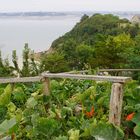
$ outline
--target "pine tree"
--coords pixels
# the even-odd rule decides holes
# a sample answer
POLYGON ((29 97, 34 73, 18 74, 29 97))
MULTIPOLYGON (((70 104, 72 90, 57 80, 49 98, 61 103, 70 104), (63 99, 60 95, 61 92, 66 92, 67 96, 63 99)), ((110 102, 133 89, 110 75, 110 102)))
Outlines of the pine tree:
POLYGON ((37 68, 37 63, 35 62, 34 55, 34 51, 31 51, 30 56, 31 63, 30 64, 32 76, 38 75, 39 73, 38 66, 37 68))
POLYGON ((12 61, 14 65, 14 69, 16 70, 19 75, 20 75, 20 69, 18 63, 18 59, 17 55, 16 50, 13 50, 12 55, 12 61))
POLYGON ((30 50, 28 46, 28 43, 25 43, 24 49, 23 52, 23 62, 22 75, 23 76, 27 77, 30 76, 29 62, 29 56, 30 50))

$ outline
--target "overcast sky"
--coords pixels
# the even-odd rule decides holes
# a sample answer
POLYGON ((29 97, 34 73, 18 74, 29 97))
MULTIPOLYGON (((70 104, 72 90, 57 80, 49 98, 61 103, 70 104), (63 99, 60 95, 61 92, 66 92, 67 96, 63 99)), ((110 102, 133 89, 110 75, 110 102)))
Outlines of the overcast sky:
POLYGON ((21 11, 140 11, 140 0, 0 0, 0 12, 21 11))

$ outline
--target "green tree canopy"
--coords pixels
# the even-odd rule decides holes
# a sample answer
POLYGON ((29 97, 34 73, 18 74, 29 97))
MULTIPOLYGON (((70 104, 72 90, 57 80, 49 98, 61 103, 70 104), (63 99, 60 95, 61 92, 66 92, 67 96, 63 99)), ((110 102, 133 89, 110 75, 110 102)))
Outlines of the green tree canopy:
POLYGON ((63 72, 68 71, 68 64, 65 60, 64 55, 57 52, 53 52, 55 53, 48 54, 44 56, 43 57, 41 61, 41 65, 40 69, 43 71, 41 72, 46 71, 47 71, 47 70, 51 72, 57 73, 58 72, 63 72))

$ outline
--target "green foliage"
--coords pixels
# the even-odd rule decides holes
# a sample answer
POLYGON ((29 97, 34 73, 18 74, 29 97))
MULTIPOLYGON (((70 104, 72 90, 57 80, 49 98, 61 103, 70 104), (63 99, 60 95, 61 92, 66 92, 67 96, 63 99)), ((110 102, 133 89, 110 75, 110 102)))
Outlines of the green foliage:
POLYGON ((12 101, 14 101, 17 106, 19 105, 23 105, 25 102, 27 97, 26 96, 22 88, 21 87, 17 87, 17 88, 13 90, 12 95, 12 101))
POLYGON ((30 66, 30 75, 35 76, 39 74, 38 62, 37 64, 35 61, 34 51, 31 51, 30 56, 30 61, 31 59, 30 66))
POLYGON ((19 76, 26 77, 30 76, 34 76, 38 75, 40 71, 39 70, 39 66, 38 62, 35 61, 34 51, 31 51, 29 47, 28 48, 28 43, 26 43, 24 47, 23 54, 23 63, 22 68, 19 67, 18 62, 18 58, 16 52, 16 50, 13 51, 12 56, 12 61, 14 65, 13 70, 13 72, 17 72, 14 74, 19 77, 19 76))
POLYGON ((54 139, 55 140, 68 140, 68 137, 64 136, 60 136, 54 139))
POLYGON ((69 140, 79 140, 79 139, 80 135, 79 137, 80 131, 78 130, 74 130, 72 129, 68 131, 69 136, 69 140))
POLYGON ((51 72, 55 73, 68 71, 68 67, 67 63, 64 59, 64 55, 60 53, 54 52, 56 53, 49 54, 45 56, 42 58, 41 67, 41 71, 44 71, 49 70, 51 72))
POLYGON ((40 63, 35 61, 35 59, 34 52, 30 50, 30 47, 29 49, 27 42, 24 47, 23 54, 23 63, 21 68, 18 63, 18 59, 17 55, 16 50, 13 50, 12 55, 12 61, 14 66, 11 66, 9 63, 9 62, 8 58, 4 59, 2 59, 1 52, 0 50, 0 77, 6 77, 15 76, 20 77, 18 76, 22 77, 33 76, 39 75, 40 71, 39 69, 40 63))
POLYGON ((134 81, 126 84, 124 90, 125 91, 124 98, 122 120, 122 124, 120 128, 108 123, 109 103, 111 87, 111 84, 106 82, 101 82, 97 83, 92 81, 86 80, 51 80, 51 92, 50 96, 45 97, 42 93, 42 85, 38 84, 28 85, 18 84, 14 87, 12 92, 10 85, 7 86, 4 90, 2 89, 0 93, 0 99, 4 99, 0 107, 0 132, 2 137, 9 136, 15 137, 15 139, 32 140, 36 139, 47 140, 84 140, 97 139, 101 138, 106 140, 127 139, 139 139, 139 132, 140 106, 139 102, 140 98, 140 91, 137 87, 137 82, 134 81), (128 121, 124 119, 129 114, 133 112, 135 112, 135 115, 132 120, 128 121), (91 112, 91 108, 93 109, 92 115, 89 117, 86 112, 91 112))
POLYGON ((12 55, 12 61, 14 65, 14 69, 16 70, 19 75, 20 73, 20 69, 18 63, 18 59, 17 55, 16 50, 13 50, 12 55))
POLYGON ((0 95, 0 104, 1 106, 5 106, 9 104, 11 99, 12 89, 11 85, 9 85, 4 89, 4 93, 0 95))
POLYGON ((139 102, 140 98, 140 91, 138 87, 138 82, 134 81, 131 82, 126 84, 125 86, 125 90, 123 106, 124 110, 122 117, 122 121, 125 133, 126 133, 126 139, 130 138, 131 139, 139 139, 139 136, 137 132, 138 128, 139 121, 140 117, 140 110, 139 112, 140 106, 139 102))
POLYGON ((90 17, 86 15, 86 14, 84 15, 83 15, 80 21, 81 22, 82 22, 88 19, 90 17))
POLYGON ((27 108, 33 108, 37 105, 37 101, 32 97, 28 99, 26 103, 27 108))
POLYGON ((100 123, 96 126, 93 126, 95 127, 91 130, 91 134, 96 140, 100 139, 109 140, 113 140, 111 139, 115 140, 120 139, 118 140, 123 140, 124 136, 124 134, 122 130, 110 124, 104 123, 100 123))
POLYGON ((23 63, 22 74, 25 78, 26 77, 30 75, 29 60, 29 56, 30 50, 27 43, 26 43, 24 47, 23 54, 23 63))
POLYGON ((129 53, 130 47, 131 49, 134 45, 134 43, 130 36, 125 34, 120 34, 120 35, 113 37, 114 36, 110 36, 106 39, 105 37, 104 41, 100 40, 102 41, 96 43, 95 51, 95 55, 97 59, 94 60, 97 67, 98 66, 102 66, 103 68, 107 67, 108 68, 120 68, 124 67, 127 62, 128 58, 127 56, 129 53))
POLYGON ((57 132, 59 128, 59 124, 56 120, 52 119, 43 118, 39 118, 36 126, 35 129, 36 132, 46 137, 46 139, 51 139, 52 136, 57 134, 54 134, 57 132))
POLYGON ((13 75, 12 70, 12 68, 9 63, 8 58, 7 58, 3 60, 2 58, 1 51, 0 52, 0 77, 5 77, 12 76, 13 75))
POLYGON ((11 133, 13 128, 16 124, 16 119, 15 118, 11 118, 13 119, 3 121, 0 125, 0 135, 6 134, 7 133, 11 133))
POLYGON ((138 123, 134 129, 134 133, 138 136, 140 137, 140 122, 139 125, 138 123))
POLYGON ((81 70, 83 68, 88 69, 84 66, 89 65, 87 66, 91 67, 91 62, 95 59, 93 59, 95 56, 93 48, 92 48, 89 46, 83 44, 79 46, 76 48, 77 59, 78 57, 79 61, 78 64, 80 65, 78 66, 81 70))
POLYGON ((2 123, 5 119, 5 118, 7 111, 7 107, 3 106, 0 106, 0 123, 2 123))

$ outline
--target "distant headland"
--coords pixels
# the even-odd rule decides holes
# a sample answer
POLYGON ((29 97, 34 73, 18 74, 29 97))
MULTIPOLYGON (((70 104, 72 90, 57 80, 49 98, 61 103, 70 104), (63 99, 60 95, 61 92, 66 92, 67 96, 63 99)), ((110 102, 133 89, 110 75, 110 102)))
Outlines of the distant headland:
POLYGON ((76 12, 78 11, 64 12, 41 12, 43 11, 36 12, 32 12, 28 11, 30 12, 0 12, 0 18, 22 18, 31 17, 29 18, 36 17, 59 17, 64 16, 62 17, 66 16, 64 17, 71 16, 81 16, 85 14, 89 15, 89 16, 94 14, 97 13, 106 14, 110 14, 117 15, 117 16, 125 18, 125 17, 130 19, 135 15, 136 15, 140 14, 140 11, 80 11, 76 12))

